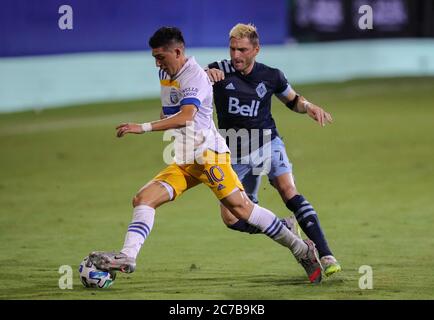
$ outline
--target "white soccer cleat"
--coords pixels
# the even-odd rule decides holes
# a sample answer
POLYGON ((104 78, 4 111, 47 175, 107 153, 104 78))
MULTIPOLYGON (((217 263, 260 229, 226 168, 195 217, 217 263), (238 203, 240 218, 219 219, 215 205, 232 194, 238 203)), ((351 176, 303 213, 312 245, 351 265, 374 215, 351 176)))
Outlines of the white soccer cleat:
POLYGON ((99 269, 107 271, 119 271, 125 273, 131 273, 135 271, 136 265, 135 259, 129 257, 123 253, 117 252, 108 252, 96 251, 89 254, 89 258, 95 266, 99 269))

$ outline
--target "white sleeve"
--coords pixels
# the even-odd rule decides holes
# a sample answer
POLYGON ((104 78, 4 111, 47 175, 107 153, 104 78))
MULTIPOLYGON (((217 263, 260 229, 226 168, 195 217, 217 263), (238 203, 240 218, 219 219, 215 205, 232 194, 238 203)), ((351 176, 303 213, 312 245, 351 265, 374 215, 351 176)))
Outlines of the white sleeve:
POLYGON ((192 104, 199 108, 203 105, 204 100, 207 96, 208 86, 210 85, 209 80, 207 76, 204 77, 201 73, 196 72, 192 75, 187 77, 181 81, 180 85, 181 97, 180 105, 192 104))

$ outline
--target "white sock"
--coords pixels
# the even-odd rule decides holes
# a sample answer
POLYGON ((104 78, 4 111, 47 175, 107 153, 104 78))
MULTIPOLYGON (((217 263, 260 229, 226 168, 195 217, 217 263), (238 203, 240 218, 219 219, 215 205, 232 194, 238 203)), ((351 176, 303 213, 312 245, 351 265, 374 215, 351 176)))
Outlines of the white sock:
POLYGON ((154 223, 155 209, 146 205, 139 205, 134 208, 133 215, 132 223, 129 225, 127 233, 125 238, 124 245, 121 251, 123 253, 130 257, 136 258, 145 240, 148 236, 152 229, 154 223))
POLYGON ((300 239, 285 227, 279 219, 270 211, 255 204, 251 214, 248 220, 249 224, 253 225, 259 229, 266 235, 271 238, 275 241, 284 246, 288 247, 296 258, 302 258, 306 253, 308 248, 304 241, 300 239))

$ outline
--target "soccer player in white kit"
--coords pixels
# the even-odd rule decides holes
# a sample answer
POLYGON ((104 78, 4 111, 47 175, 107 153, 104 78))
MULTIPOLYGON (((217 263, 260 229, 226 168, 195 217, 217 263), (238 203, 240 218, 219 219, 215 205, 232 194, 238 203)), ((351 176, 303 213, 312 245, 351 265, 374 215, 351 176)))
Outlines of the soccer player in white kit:
POLYGON ((88 255, 97 268, 104 270, 117 270, 128 273, 133 272, 136 267, 136 258, 142 246, 152 229, 154 223, 155 209, 161 205, 177 198, 185 191, 201 183, 206 184, 214 193, 221 203, 236 217, 256 227, 274 241, 288 248, 307 273, 310 282, 317 283, 321 281, 321 268, 314 243, 309 240, 302 241, 287 228, 282 223, 272 212, 253 203, 244 192, 243 186, 231 166, 230 153, 225 141, 218 133, 212 118, 213 108, 213 91, 211 83, 206 73, 196 62, 194 57, 187 57, 184 52, 185 44, 181 31, 174 27, 162 27, 156 31, 149 41, 160 75, 162 109, 163 117, 159 120, 140 124, 124 123, 117 127, 117 136, 122 137, 128 133, 142 134, 141 133, 174 129, 175 137, 175 160, 138 191, 133 200, 133 217, 127 231, 123 247, 119 252, 109 252, 95 251, 88 255))

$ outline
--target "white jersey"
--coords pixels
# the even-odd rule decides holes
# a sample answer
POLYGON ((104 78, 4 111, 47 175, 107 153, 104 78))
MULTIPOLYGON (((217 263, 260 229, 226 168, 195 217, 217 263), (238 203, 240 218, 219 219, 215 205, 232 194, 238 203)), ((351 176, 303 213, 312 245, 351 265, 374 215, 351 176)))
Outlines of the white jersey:
POLYGON ((173 130, 173 136, 175 136, 175 162, 180 164, 187 163, 193 163, 193 160, 198 158, 207 148, 218 153, 228 153, 230 152, 223 138, 216 129, 213 119, 213 92, 212 85, 207 75, 200 65, 196 62, 194 57, 189 57, 184 65, 178 73, 172 78, 162 70, 159 71, 161 88, 161 99, 164 116, 170 116, 180 111, 181 106, 186 105, 195 105, 197 109, 193 122, 190 126, 173 130))

